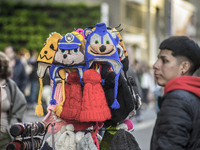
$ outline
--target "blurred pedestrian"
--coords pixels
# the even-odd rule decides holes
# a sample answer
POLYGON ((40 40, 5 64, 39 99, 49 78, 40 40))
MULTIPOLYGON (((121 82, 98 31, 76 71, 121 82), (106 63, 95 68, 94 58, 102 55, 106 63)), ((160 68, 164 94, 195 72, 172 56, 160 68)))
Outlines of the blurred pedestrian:
MULTIPOLYGON (((141 98, 142 100, 142 91, 138 77, 134 69, 133 65, 130 65, 128 71, 127 72, 127 76, 128 78, 131 77, 134 79, 137 89, 137 91, 139 95, 141 98)), ((141 114, 141 109, 140 108, 135 112, 137 113, 133 116, 135 117, 137 122, 141 122, 142 121, 141 114)))
POLYGON ((156 80, 159 85, 164 87, 164 96, 158 100, 158 104, 160 109, 158 113, 151 141, 151 150, 195 150, 200 149, 200 83, 200 77, 193 76, 194 72, 200 67, 200 47, 191 39, 185 36, 172 36, 162 42, 159 47, 160 51, 158 55, 158 59, 153 66, 154 70, 154 75, 156 80))
POLYGON ((0 87, 1 91, 0 95, 1 95, 0 99, 1 113, 0 132, 0 149, 5 149, 5 147, 11 140, 11 138, 8 131, 10 125, 14 124, 15 123, 22 122, 24 111, 25 113, 26 107, 26 100, 23 94, 19 89, 14 81, 8 77, 11 75, 11 69, 9 66, 9 60, 7 56, 2 52, 0 52, 0 87))
POLYGON ((143 62, 145 61, 141 62, 141 68, 142 72, 141 79, 141 86, 143 98, 142 101, 143 99, 143 107, 144 105, 143 109, 144 108, 149 105, 150 102, 154 102, 155 98, 154 100, 154 96, 153 92, 155 87, 153 76, 150 71, 150 68, 148 64, 146 63, 148 62, 143 62))
POLYGON ((133 67, 136 75, 139 81, 139 85, 142 86, 140 85, 141 83, 142 72, 141 61, 136 59, 134 62, 133 67))
POLYGON ((31 49, 30 53, 30 57, 28 61, 28 63, 31 67, 32 69, 30 70, 32 70, 29 75, 29 79, 28 82, 29 82, 31 86, 30 87, 30 94, 27 98, 28 106, 28 108, 32 108, 35 109, 34 106, 35 103, 36 105, 37 101, 37 97, 39 89, 39 83, 37 73, 37 53, 36 51, 32 51, 31 49))
POLYGON ((20 90, 24 93, 24 91, 26 87, 28 79, 27 72, 26 74, 25 68, 21 61, 16 56, 16 54, 14 48, 12 46, 8 46, 4 48, 4 51, 7 56, 10 60, 9 59, 10 65, 13 69, 11 76, 11 77, 16 83, 20 90))

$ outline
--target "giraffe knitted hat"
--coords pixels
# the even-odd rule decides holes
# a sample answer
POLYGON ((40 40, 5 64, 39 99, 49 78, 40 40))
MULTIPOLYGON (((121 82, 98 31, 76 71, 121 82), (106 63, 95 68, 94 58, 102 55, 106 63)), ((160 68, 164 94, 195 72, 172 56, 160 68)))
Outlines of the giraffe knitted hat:
POLYGON ((109 27, 107 27, 108 30, 113 37, 114 38, 116 38, 116 35, 119 39, 119 43, 117 45, 118 52, 120 59, 120 60, 123 65, 123 69, 125 75, 129 67, 128 53, 127 53, 124 42, 123 41, 122 37, 120 33, 123 29, 119 29, 121 30, 117 29, 121 26, 121 24, 118 26, 113 28, 109 27))
POLYGON ((85 36, 87 41, 86 44, 85 53, 86 65, 86 69, 90 68, 91 67, 93 63, 100 62, 102 62, 110 64, 111 67, 116 75, 115 80, 115 85, 114 90, 115 88, 114 97, 114 101, 112 105, 111 106, 112 109, 118 109, 120 106, 117 100, 118 85, 118 81, 119 75, 123 66, 120 61, 116 46, 119 42, 119 38, 117 37, 114 39, 111 34, 107 31, 107 28, 105 23, 97 23, 94 31, 90 29, 85 29, 85 36))
POLYGON ((38 65, 37 74, 39 78, 40 87, 39 91, 38 100, 38 104, 36 108, 35 113, 38 116, 43 116, 43 111, 41 99, 42 97, 43 82, 42 80, 45 75, 47 68, 50 67, 53 62, 55 54, 58 49, 58 42, 62 37, 59 33, 53 32, 55 33, 51 33, 40 53, 37 59, 38 65))

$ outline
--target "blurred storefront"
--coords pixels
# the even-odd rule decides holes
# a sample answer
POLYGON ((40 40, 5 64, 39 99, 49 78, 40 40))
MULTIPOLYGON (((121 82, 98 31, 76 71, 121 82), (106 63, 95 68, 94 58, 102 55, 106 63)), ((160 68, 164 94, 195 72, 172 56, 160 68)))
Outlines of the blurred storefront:
MULTIPOLYGON (((147 61, 151 65, 153 64, 157 57, 159 43, 165 38, 171 35, 187 35, 200 42, 200 20, 197 19, 200 14, 199 7, 200 9, 200 0, 84 0, 86 1, 78 0, 30 0, 31 2, 36 3, 43 3, 44 5, 48 3, 86 3, 90 5, 101 5, 101 21, 106 23, 108 26, 115 27, 121 24, 121 28, 124 30, 121 33, 127 49, 131 63, 136 59, 147 61)), ((13 0, 16 1, 27 1, 25 0, 13 0)))
POLYGON ((193 38, 193 39, 197 39, 197 32, 198 28, 197 26, 198 22, 197 17, 197 6, 199 6, 199 2, 194 0, 189 1, 181 0, 103 0, 103 2, 108 4, 109 8, 109 15, 108 24, 111 26, 117 26, 119 23, 123 29, 122 33, 125 44, 129 54, 130 61, 131 63, 136 59, 147 61, 151 65, 153 64, 157 57, 159 43, 165 38, 172 35, 187 35, 193 38))

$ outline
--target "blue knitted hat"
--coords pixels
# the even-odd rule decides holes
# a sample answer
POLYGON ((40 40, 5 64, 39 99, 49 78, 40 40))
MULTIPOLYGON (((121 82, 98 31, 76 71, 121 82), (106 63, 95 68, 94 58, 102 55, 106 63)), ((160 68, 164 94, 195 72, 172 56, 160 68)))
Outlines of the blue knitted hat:
POLYGON ((120 108, 120 106, 116 98, 117 98, 118 86, 118 81, 121 70, 123 66, 120 61, 119 58, 118 52, 116 46, 119 42, 119 38, 117 37, 114 39, 111 34, 107 31, 107 28, 105 23, 97 23, 94 31, 90 29, 85 29, 85 36, 87 41, 86 44, 85 53, 86 67, 87 69, 91 67, 94 62, 105 62, 109 64, 112 68, 115 74, 116 74, 115 81, 115 90, 114 101, 112 105, 111 106, 112 109, 116 109, 120 108))
POLYGON ((59 41, 58 46, 60 49, 69 49, 67 50, 71 49, 75 49, 79 48, 80 44, 81 46, 81 42, 74 34, 70 33, 68 33, 59 41))

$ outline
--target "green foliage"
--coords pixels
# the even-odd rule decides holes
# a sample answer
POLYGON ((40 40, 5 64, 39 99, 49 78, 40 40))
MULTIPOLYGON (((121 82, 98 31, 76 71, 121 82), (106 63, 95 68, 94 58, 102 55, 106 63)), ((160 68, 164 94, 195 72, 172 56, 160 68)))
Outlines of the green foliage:
POLYGON ((83 28, 83 29, 89 26, 94 25, 99 22, 100 18, 100 6, 88 6, 84 4, 61 4, 57 5, 53 4, 44 5, 32 4, 32 5, 25 3, 18 3, 2 1, 0 3, 0 50, 3 50, 4 47, 10 45, 14 46, 17 49, 23 48, 30 49, 35 49, 39 52, 43 46, 43 45, 51 32, 57 32, 63 35, 68 32, 72 32, 74 29, 83 28))

